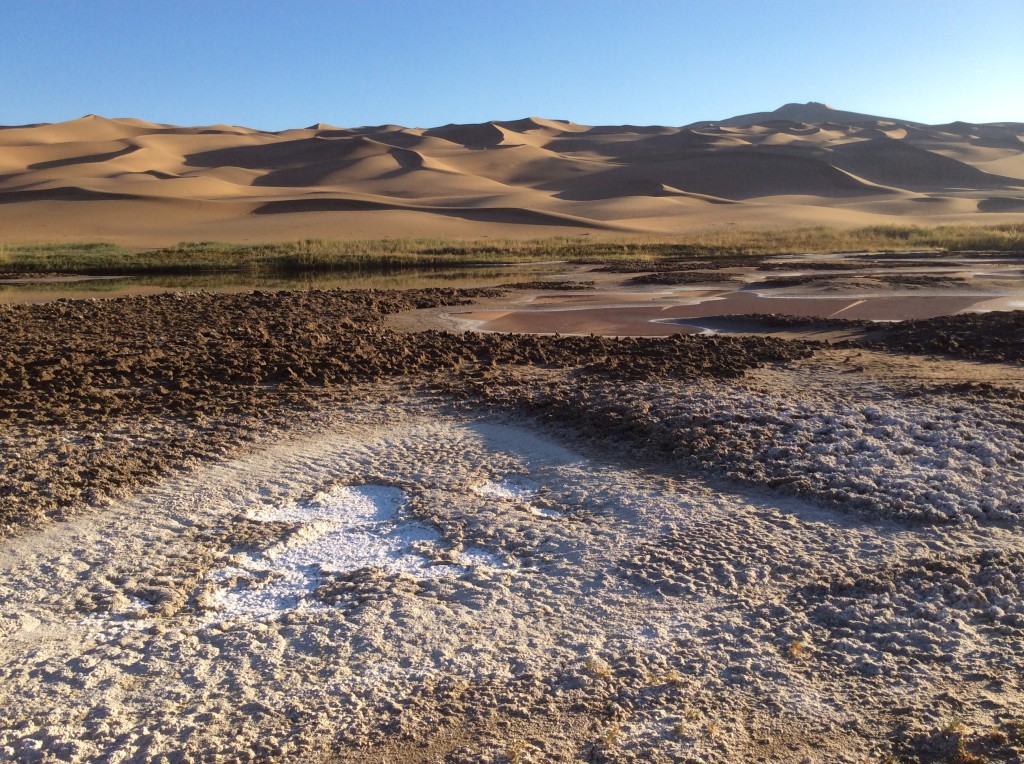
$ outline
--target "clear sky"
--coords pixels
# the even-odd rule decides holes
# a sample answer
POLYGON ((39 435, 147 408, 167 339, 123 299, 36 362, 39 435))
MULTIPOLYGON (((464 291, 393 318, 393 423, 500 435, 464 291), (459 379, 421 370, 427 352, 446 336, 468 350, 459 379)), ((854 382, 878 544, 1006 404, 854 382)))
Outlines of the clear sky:
POLYGON ((842 109, 931 123, 952 121, 1024 121, 1024 0, 858 0, 851 2, 776 0, 312 0, 0 0, 0 125, 61 121, 92 113, 186 125, 230 123, 273 131, 323 122, 345 127, 394 123, 412 127, 537 116, 594 124, 681 124, 773 109, 787 102, 822 101, 842 109))

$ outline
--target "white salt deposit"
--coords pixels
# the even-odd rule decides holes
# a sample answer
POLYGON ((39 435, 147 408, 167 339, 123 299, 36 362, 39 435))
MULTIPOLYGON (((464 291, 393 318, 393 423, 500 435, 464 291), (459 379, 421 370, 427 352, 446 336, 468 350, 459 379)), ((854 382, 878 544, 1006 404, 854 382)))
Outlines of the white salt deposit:
POLYGON ((525 502, 535 497, 539 489, 536 484, 519 477, 513 477, 498 481, 490 481, 473 489, 478 495, 515 502, 525 502))
POLYGON ((521 477, 512 477, 497 481, 490 481, 473 489, 477 495, 527 506, 530 513, 536 516, 551 518, 557 518, 562 517, 561 513, 548 508, 536 506, 530 503, 540 493, 538 485, 521 477))
POLYGON ((1008 520, 1024 517, 1024 447, 1018 425, 995 413, 994 405, 983 401, 952 400, 947 405, 928 398, 883 400, 865 405, 864 401, 809 396, 794 403, 787 393, 736 387, 691 391, 676 401, 676 421, 687 422, 696 416, 718 424, 700 434, 715 433, 716 441, 700 456, 717 459, 729 475, 787 486, 803 495, 815 495, 885 516, 937 520, 963 520, 969 517, 1008 520))
POLYGON ((531 506, 530 509, 531 514, 542 517, 553 518, 557 518, 562 517, 562 514, 554 510, 541 507, 531 506))
POLYGON ((469 547, 459 554, 456 558, 461 565, 467 568, 481 567, 492 568, 501 568, 506 566, 504 562, 496 555, 486 550, 476 547, 469 547))
POLYGON ((261 555, 251 557, 215 573, 212 578, 219 586, 209 603, 224 616, 268 617, 285 610, 318 609, 324 606, 308 597, 324 582, 326 574, 374 567, 389 574, 399 573, 425 578, 456 576, 473 567, 502 567, 502 562, 483 550, 467 551, 457 557, 459 565, 433 564, 427 552, 440 541, 440 535, 422 523, 398 518, 398 511, 405 499, 403 492, 393 487, 367 485, 339 487, 308 502, 292 503, 251 514, 252 519, 264 522, 280 521, 302 523, 301 527, 261 555))

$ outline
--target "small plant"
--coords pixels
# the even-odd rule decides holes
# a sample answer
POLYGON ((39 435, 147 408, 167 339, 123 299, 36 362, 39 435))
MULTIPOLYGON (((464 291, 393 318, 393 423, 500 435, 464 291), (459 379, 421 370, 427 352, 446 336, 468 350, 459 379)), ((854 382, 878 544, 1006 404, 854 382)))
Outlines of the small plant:
POLYGON ((692 734, 694 727, 703 717, 702 713, 699 710, 689 707, 682 711, 682 718, 673 725, 672 732, 677 736, 686 736, 692 734))
POLYGON ((669 685, 673 687, 681 687, 684 682, 684 676, 677 671, 671 670, 656 678, 654 683, 669 685))
POLYGON ((940 729, 940 735, 954 743, 948 759, 954 764, 984 764, 986 759, 971 752, 966 748, 968 731, 960 718, 954 718, 940 729))
POLYGON ((974 754, 966 750, 962 737, 958 742, 956 750, 952 759, 953 764, 986 764, 987 760, 983 757, 974 754))
POLYGON ((1024 720, 1020 719, 1002 721, 1001 728, 1012 741, 1017 742, 1024 742, 1024 720))
POLYGON ((940 728, 940 734, 945 737, 949 737, 960 734, 964 731, 962 719, 958 717, 955 717, 947 722, 944 726, 940 728))
POLYGON ((525 760, 528 749, 528 745, 523 741, 515 741, 506 746, 505 756, 510 764, 522 764, 525 760))
POLYGON ((786 654, 790 659, 799 660, 806 658, 809 653, 808 643, 801 639, 795 639, 790 642, 786 648, 786 654))
POLYGON ((998 727, 993 726, 984 733, 981 737, 981 739, 988 743, 995 745, 1004 745, 1010 742, 1009 735, 1003 730, 998 727))

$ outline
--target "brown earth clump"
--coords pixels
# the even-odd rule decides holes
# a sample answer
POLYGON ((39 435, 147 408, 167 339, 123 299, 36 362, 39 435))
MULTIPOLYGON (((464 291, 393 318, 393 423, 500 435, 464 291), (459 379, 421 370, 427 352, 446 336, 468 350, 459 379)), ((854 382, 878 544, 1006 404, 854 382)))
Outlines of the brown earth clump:
POLYGON ((779 255, 723 255, 705 255, 655 260, 636 259, 632 260, 622 260, 595 268, 594 273, 662 273, 701 270, 715 270, 725 268, 758 266, 762 263, 779 255))
POLYGON ((856 319, 820 318, 774 314, 750 314, 714 317, 716 323, 734 322, 739 326, 757 325, 765 330, 839 330, 864 331, 863 336, 836 343, 837 347, 865 348, 916 354, 938 354, 969 360, 1014 363, 1024 362, 1024 311, 972 313, 887 323, 856 319))
POLYGON ((755 365, 809 355, 810 345, 774 339, 677 336, 666 338, 549 337, 437 332, 403 334, 381 328, 383 316, 405 310, 463 304, 495 291, 437 289, 412 291, 257 292, 249 295, 179 294, 97 301, 69 301, 0 307, 0 447, 7 468, 0 477, 0 529, 63 515, 82 503, 94 503, 198 458, 214 459, 258 431, 325 402, 357 394, 356 387, 402 377, 413 385, 439 379, 485 379, 489 370, 509 367, 571 369, 588 377, 633 381, 658 378, 736 377, 755 365))
POLYGON ((532 290, 530 291, 543 290, 545 291, 550 290, 554 291, 561 290, 593 290, 595 287, 595 281, 548 281, 537 280, 533 281, 512 283, 501 285, 500 289, 532 290))
POLYGON ((812 285, 833 290, 857 288, 873 288, 884 286, 904 289, 923 288, 952 288, 964 286, 967 282, 966 278, 941 274, 862 274, 850 276, 835 276, 819 274, 807 274, 791 277, 770 277, 755 286, 762 288, 782 288, 798 286, 812 285))
POLYGON ((685 271, 665 271, 639 275, 629 279, 627 283, 633 285, 673 285, 715 283, 738 281, 738 276, 731 274, 722 274, 710 271, 683 270, 685 271))
POLYGON ((939 353, 972 360, 1018 363, 1024 362, 1024 311, 973 313, 902 322, 886 325, 877 336, 873 334, 864 340, 856 341, 860 346, 912 353, 939 353))

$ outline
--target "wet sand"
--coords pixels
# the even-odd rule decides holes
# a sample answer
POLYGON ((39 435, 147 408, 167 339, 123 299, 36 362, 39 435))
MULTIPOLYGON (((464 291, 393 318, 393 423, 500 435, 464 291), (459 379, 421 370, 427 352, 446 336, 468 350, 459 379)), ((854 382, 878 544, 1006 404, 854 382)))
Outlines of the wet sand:
POLYGON ((1024 304, 1024 274, 1015 262, 999 261, 997 267, 947 255, 948 266, 933 258, 929 268, 916 261, 881 260, 887 267, 880 272, 860 255, 826 256, 755 258, 689 263, 641 263, 577 270, 573 276, 597 278, 597 291, 587 294, 533 294, 516 301, 504 301, 503 310, 449 311, 447 315, 455 326, 483 331, 546 334, 595 334, 607 336, 668 336, 677 331, 694 332, 707 321, 689 323, 686 319, 712 319, 729 316, 774 314, 809 318, 884 321, 920 320, 958 313, 1016 309, 1024 304), (778 274, 777 265, 792 270, 765 278, 764 268, 778 274), (736 282, 734 286, 722 285, 723 275, 736 282), (857 270, 856 278, 847 277, 847 267, 857 270), (655 266, 662 270, 644 273, 655 266), (817 270, 824 264, 832 269, 817 270))
POLYGON ((929 318, 972 309, 976 306, 992 304, 972 297, 931 296, 921 297, 874 297, 862 299, 836 298, 781 298, 765 297, 754 294, 729 294, 692 305, 683 305, 657 308, 637 307, 518 311, 453 313, 452 317, 483 331, 495 332, 584 334, 593 333, 608 336, 667 336, 680 331, 688 331, 686 320, 730 315, 773 314, 808 317, 858 319, 893 321, 929 318))

